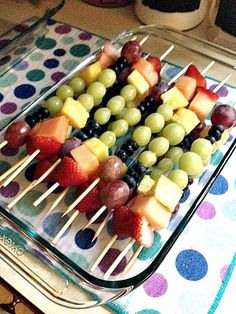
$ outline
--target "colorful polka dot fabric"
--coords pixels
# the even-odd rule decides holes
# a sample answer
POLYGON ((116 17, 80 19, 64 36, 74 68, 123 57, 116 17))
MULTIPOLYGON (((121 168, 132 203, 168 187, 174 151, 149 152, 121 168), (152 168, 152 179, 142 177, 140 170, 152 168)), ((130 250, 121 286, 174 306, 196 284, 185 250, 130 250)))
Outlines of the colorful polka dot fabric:
MULTIPOLYGON (((232 174, 235 164, 236 154, 234 154, 209 191, 207 196, 198 208, 196 213, 179 238, 157 271, 140 286, 127 296, 107 305, 118 313, 133 313, 142 314, 171 313, 183 314, 188 313, 207 313, 214 306, 215 298, 231 267, 231 263, 235 252, 236 235, 235 230, 236 225, 235 197, 236 181, 232 174)), ((60 23, 49 20, 49 31, 46 38, 38 41, 36 49, 10 71, 0 78, 0 115, 1 127, 30 101, 49 88, 53 83, 58 81, 77 65, 80 60, 85 57, 103 43, 103 39, 96 36, 60 23)), ((68 214, 61 218, 61 213, 65 207, 72 203, 75 197, 75 189, 70 189, 68 195, 63 199, 62 204, 47 216, 45 214, 62 189, 55 190, 52 195, 36 207, 31 204, 45 191, 45 185, 41 184, 20 200, 12 210, 12 214, 45 239, 50 242, 69 218, 68 214)), ((106 212, 87 229, 82 229, 93 214, 89 213, 81 214, 74 224, 68 228, 56 246, 62 253, 82 268, 87 269, 112 236, 111 220, 97 240, 92 240, 100 222, 105 218, 106 212)), ((132 276, 144 270, 151 262, 188 211, 195 198, 201 191, 226 152, 233 140, 232 135, 221 150, 212 155, 210 165, 205 171, 184 194, 181 200, 181 209, 172 220, 168 228, 159 233, 155 232, 154 242, 151 248, 141 250, 135 265, 130 271, 128 276, 132 276)), ((24 189, 34 178, 35 162, 32 162, 23 174, 6 187, 0 187, 0 198, 1 204, 6 205, 24 189)), ((98 266, 95 275, 101 278, 129 240, 128 238, 119 238, 98 266)), ((14 149, 7 146, 1 149, 0 168, 0 175, 26 154, 25 149, 14 149)), ((124 270, 128 260, 137 249, 138 245, 134 245, 111 275, 111 281, 124 270)), ((228 86, 220 89, 218 93, 223 98, 225 103, 232 104, 232 100, 236 98, 236 90, 228 86)), ((176 66, 170 64, 165 73, 167 78, 173 77, 176 73, 176 66)), ((42 253, 35 251, 35 255, 46 263, 51 264, 52 260, 47 260, 42 253)), ((212 90, 216 82, 208 78, 208 85, 212 90)))

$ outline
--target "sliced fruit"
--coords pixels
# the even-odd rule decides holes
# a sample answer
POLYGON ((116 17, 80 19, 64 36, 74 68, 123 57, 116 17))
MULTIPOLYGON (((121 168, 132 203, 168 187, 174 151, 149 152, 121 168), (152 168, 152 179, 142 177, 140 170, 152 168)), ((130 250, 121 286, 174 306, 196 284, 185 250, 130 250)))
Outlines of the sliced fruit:
POLYGON ((150 55, 147 59, 148 62, 151 63, 155 71, 157 72, 158 76, 160 76, 161 66, 161 62, 159 57, 151 56, 150 55))
MULTIPOLYGON (((103 205, 100 199, 99 191, 98 191, 97 187, 94 187, 86 196, 75 208, 79 210, 81 213, 95 211, 97 210, 103 205)), ((79 188, 77 192, 77 196, 81 195, 90 185, 89 183, 85 183, 80 187, 79 188)))
MULTIPOLYGON (((40 178, 52 165, 52 163, 47 160, 42 160, 37 163, 34 174, 34 179, 36 180, 40 178)), ((44 180, 44 182, 51 182, 55 181, 55 170, 49 174, 44 180)))
POLYGON ((139 95, 143 95, 147 93, 149 89, 149 85, 148 83, 143 76, 138 70, 134 70, 128 77, 127 79, 128 83, 134 85, 139 95))
POLYGON ((188 68, 185 74, 185 75, 195 79, 197 82, 197 87, 201 87, 206 88, 206 81, 204 77, 199 71, 195 65, 191 64, 188 68))
POLYGON ((134 70, 138 70, 142 75, 151 87, 155 85, 158 81, 158 75, 156 71, 154 70, 153 66, 149 61, 144 59, 145 58, 141 58, 133 65, 132 69, 134 70))
POLYGON ((89 150, 96 156, 99 162, 103 162, 104 161, 108 158, 109 154, 109 152, 108 148, 102 141, 97 138, 94 137, 94 138, 89 139, 84 142, 84 146, 85 144, 89 150))
POLYGON ((114 59, 110 56, 107 55, 103 52, 100 57, 99 60, 100 65, 102 69, 106 69, 107 68, 114 63, 114 59))
POLYGON ((139 193, 145 195, 147 195, 155 183, 155 181, 149 176, 151 175, 145 175, 142 179, 138 186, 137 191, 139 193))
POLYGON ((172 108, 174 110, 178 109, 182 107, 186 107, 188 105, 188 101, 181 92, 176 86, 174 86, 161 95, 161 98, 163 102, 163 104, 169 104, 172 108))
POLYGON ((88 86, 95 81, 96 81, 102 69, 102 68, 99 61, 98 61, 94 63, 89 65, 83 70, 79 73, 79 76, 84 79, 84 82, 85 80, 87 86, 88 86))
POLYGON ((122 206, 117 208, 116 208, 113 213, 112 222, 112 229, 114 233, 115 234, 119 237, 127 236, 129 233, 129 225, 127 222, 128 213, 128 209, 127 206, 122 206))
POLYGON ((197 83, 196 79, 192 78, 188 76, 181 76, 177 81, 175 86, 179 89, 187 100, 190 101, 194 96, 197 85, 197 83))
POLYGON ((35 158, 35 159, 40 160, 47 159, 53 157, 57 154, 61 147, 61 144, 58 143, 50 139, 49 139, 34 135, 30 135, 28 138, 27 143, 27 150, 28 154, 32 154, 33 153, 38 149, 40 150, 40 152, 35 158))
POLYGON ((190 133, 199 123, 200 122, 197 115, 191 110, 186 108, 181 108, 176 111, 171 120, 172 121, 181 124, 185 131, 185 133, 186 135, 190 133))

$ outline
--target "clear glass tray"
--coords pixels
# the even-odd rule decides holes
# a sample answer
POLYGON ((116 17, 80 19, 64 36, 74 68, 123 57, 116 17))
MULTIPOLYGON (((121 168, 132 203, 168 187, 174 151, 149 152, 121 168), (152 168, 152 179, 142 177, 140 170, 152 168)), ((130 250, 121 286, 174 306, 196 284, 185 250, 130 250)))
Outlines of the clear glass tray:
POLYGON ((35 46, 36 41, 38 40, 46 34, 46 30, 45 26, 48 20, 62 8, 64 4, 64 0, 48 0, 44 1, 18 0, 8 0, 10 1, 0 0, 0 76, 7 70, 12 67, 26 56, 35 46), (23 12, 23 14, 19 14, 19 12, 23 12))
MULTIPOLYGON (((92 274, 88 272, 88 267, 92 264, 112 235, 106 227, 94 246, 81 249, 68 240, 78 237, 78 231, 84 227, 87 220, 84 214, 80 214, 72 226, 69 233, 65 236, 54 246, 51 242, 57 229, 55 220, 45 225, 45 214, 50 205, 52 197, 48 202, 36 215, 32 215, 27 212, 31 206, 29 202, 24 203, 20 209, 17 205, 8 212, 5 206, 11 201, 1 196, 0 201, 1 208, 0 245, 2 258, 7 262, 40 291, 54 302, 69 308, 86 308, 111 301, 122 295, 126 294, 146 280, 159 266, 195 212, 198 206, 205 196, 216 178, 233 152, 236 145, 235 130, 232 130, 230 140, 221 149, 221 161, 217 165, 213 162, 206 170, 200 179, 196 179, 190 190, 190 194, 185 202, 181 203, 179 213, 171 222, 167 229, 156 233, 155 240, 147 259, 138 259, 126 275, 122 278, 118 275, 111 276, 108 280, 103 280, 103 273, 99 268, 92 274)), ((214 59, 215 65, 207 74, 208 84, 212 85, 222 80, 227 74, 232 73, 231 77, 227 83, 227 103, 234 105, 236 90, 236 77, 235 64, 236 56, 234 52, 170 29, 154 26, 143 26, 137 29, 122 33, 112 41, 119 46, 136 35, 138 42, 148 34, 151 35, 142 47, 144 51, 153 55, 160 56, 172 43, 176 47, 165 60, 167 67, 162 76, 164 80, 168 80, 167 73, 172 74, 192 61, 201 71, 214 59)), ((43 95, 25 109, 17 119, 21 119, 36 110, 49 95, 53 94, 60 85, 68 80, 89 64, 97 60, 100 50, 81 62, 81 64, 43 95)), ((15 164, 25 153, 24 146, 15 156, 9 157, 1 155, 0 159, 15 164)), ((121 239, 115 242, 113 249, 122 250, 131 239, 121 239)), ((18 176, 16 180, 22 189, 29 184, 22 174, 18 176)), ((128 261, 137 247, 136 243, 133 248, 127 252, 126 257, 128 261)), ((66 207, 61 205, 52 214, 64 212, 66 207)), ((46 184, 41 184, 39 190, 46 191, 46 184)), ((98 229, 98 224, 93 224, 90 228, 94 230, 98 229)), ((4 129, 0 134, 0 144, 3 140, 4 129)))

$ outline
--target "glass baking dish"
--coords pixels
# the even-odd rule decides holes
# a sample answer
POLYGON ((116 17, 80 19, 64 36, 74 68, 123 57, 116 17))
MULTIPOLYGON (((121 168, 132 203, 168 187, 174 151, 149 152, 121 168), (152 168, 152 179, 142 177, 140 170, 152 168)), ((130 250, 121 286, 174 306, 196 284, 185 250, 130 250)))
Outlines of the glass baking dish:
POLYGON ((36 41, 45 36, 47 29, 45 27, 47 20, 57 13, 64 5, 64 0, 30 1, 32 0, 10 0, 6 2, 5 0, 0 0, 0 76, 4 74, 4 72, 11 68, 28 54, 36 47, 36 41), (23 12, 20 15, 19 12, 23 12))
MULTIPOLYGON (((95 224, 89 227, 90 233, 85 233, 83 238, 88 238, 86 247, 80 244, 82 230, 87 220, 84 214, 80 214, 67 234, 62 237, 56 245, 52 245, 52 240, 61 227, 69 217, 65 219, 59 219, 65 210, 65 205, 58 206, 48 218, 45 215, 55 194, 38 211, 33 208, 28 198, 9 211, 5 209, 11 200, 6 192, 1 194, 0 203, 1 222, 0 229, 0 251, 2 258, 41 292, 54 302, 68 308, 87 308, 108 302, 128 293, 148 278, 159 266, 193 215, 234 150, 236 144, 234 128, 229 139, 221 148, 217 156, 212 154, 212 160, 205 170, 200 179, 195 179, 190 188, 190 194, 181 202, 179 212, 171 221, 167 229, 155 234, 154 245, 149 249, 145 249, 128 272, 121 277, 121 270, 118 270, 106 280, 103 279, 105 265, 98 267, 92 275, 88 270, 89 267, 100 253, 105 245, 112 237, 109 227, 105 228, 94 245, 90 245, 92 235, 99 225, 95 224), (220 156, 220 162, 215 161, 220 156)), ((178 71, 192 61, 200 70, 204 68, 214 59, 215 64, 207 74, 208 86, 216 84, 223 79, 230 73, 230 78, 221 92, 222 97, 218 100, 233 105, 236 93, 236 75, 235 66, 236 56, 234 52, 176 31, 171 29, 150 25, 119 34, 117 38, 113 39, 113 43, 118 47, 135 36, 139 41, 149 34, 148 40, 142 46, 144 51, 152 55, 159 56, 172 44, 176 47, 165 59, 166 66, 161 78, 166 81, 178 71)), ((44 94, 27 107, 16 119, 21 119, 38 108, 48 96, 54 94, 59 86, 79 73, 83 68, 97 60, 102 50, 99 50, 80 63, 76 68, 44 94)), ((18 151, 9 155, 3 152, 1 156, 2 168, 5 163, 15 164, 25 153, 24 147, 18 151)), ((130 239, 118 239, 113 246, 114 251, 122 251, 130 239)), ((23 173, 17 177, 15 185, 22 189, 29 184, 23 173)), ((135 243, 127 253, 121 264, 126 262, 130 259, 138 247, 135 243)), ((45 184, 41 184, 37 189, 37 195, 46 190, 45 184)), ((6 128, 0 132, 0 143, 2 142, 6 128)), ((67 202, 71 203, 74 191, 72 190, 67 202)))

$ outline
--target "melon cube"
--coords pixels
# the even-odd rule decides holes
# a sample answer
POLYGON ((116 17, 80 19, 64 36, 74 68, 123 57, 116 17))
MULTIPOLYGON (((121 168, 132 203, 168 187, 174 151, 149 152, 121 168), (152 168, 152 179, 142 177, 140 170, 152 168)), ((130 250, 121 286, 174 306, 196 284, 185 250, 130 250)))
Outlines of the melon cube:
POLYGON ((96 174, 99 166, 99 162, 96 156, 91 152, 87 146, 82 144, 83 145, 81 145, 74 149, 70 152, 71 155, 79 166, 83 169, 88 176, 92 176, 96 174))
POLYGON ((66 116, 69 120, 70 125, 71 125, 76 128, 83 128, 86 124, 89 114, 86 110, 78 100, 74 100, 72 97, 68 97, 64 103, 60 111, 60 115, 62 115, 66 116))
POLYGON ((168 178, 163 175, 160 175, 157 180, 155 184, 150 192, 150 195, 153 195, 157 201, 158 201, 162 204, 167 207, 170 212, 174 211, 174 210, 180 199, 183 193, 183 191, 173 182, 168 178))
POLYGON ((98 61, 94 63, 89 65, 83 70, 79 73, 79 76, 84 79, 85 82, 87 86, 88 86, 95 81, 96 81, 102 69, 102 68, 99 61, 98 61))
POLYGON ((181 124, 185 130, 185 133, 186 135, 190 133, 200 122, 200 121, 197 116, 194 112, 188 109, 184 108, 181 108, 176 111, 171 120, 174 122, 181 124))
POLYGON ((188 105, 188 101, 179 89, 175 86, 174 87, 168 90, 160 96, 163 102, 163 104, 169 104, 172 108, 174 110, 178 109, 182 107, 186 107, 188 105))
POLYGON ((128 77, 127 79, 128 83, 134 85, 139 95, 143 95, 148 92, 149 88, 149 85, 143 76, 138 70, 134 70, 128 77))
POLYGON ((158 81, 158 75, 156 71, 154 71, 152 64, 145 59, 144 58, 140 58, 133 66, 132 69, 135 70, 135 69, 138 70, 151 87, 155 85, 158 81))
POLYGON ((144 175, 144 176, 140 182, 137 189, 137 192, 143 194, 143 195, 147 195, 148 193, 152 188, 155 183, 155 181, 149 176, 151 175, 144 175))
POLYGON ((169 223, 171 215, 171 214, 166 207, 155 199, 155 197, 151 196, 145 196, 141 194, 139 194, 139 195, 133 198, 128 204, 129 209, 133 211, 136 214, 138 214, 145 217, 149 224, 153 229, 158 231, 159 230, 167 227, 169 223))
POLYGON ((113 58, 111 56, 107 55, 103 52, 100 57, 99 60, 100 65, 102 69, 106 69, 107 68, 115 62, 113 58))
POLYGON ((94 138, 89 139, 84 142, 84 143, 88 148, 97 158, 100 163, 104 161, 108 158, 109 154, 109 152, 108 148, 102 141, 97 138, 94 137, 94 138))
POLYGON ((177 81, 175 85, 182 93, 187 100, 190 101, 194 96, 197 85, 197 81, 193 78, 189 76, 181 76, 177 81))

